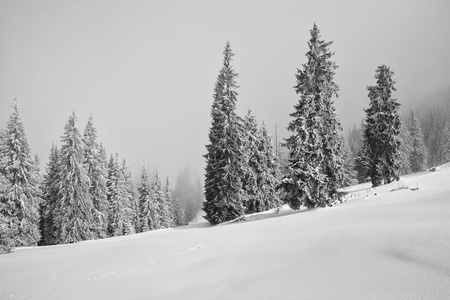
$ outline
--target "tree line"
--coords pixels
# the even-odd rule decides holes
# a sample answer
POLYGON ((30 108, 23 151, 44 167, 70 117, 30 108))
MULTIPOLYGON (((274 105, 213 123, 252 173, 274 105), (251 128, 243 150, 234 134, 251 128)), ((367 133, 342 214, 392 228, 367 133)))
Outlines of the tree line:
POLYGON ((338 65, 331 59, 334 54, 330 49, 331 43, 321 39, 319 28, 314 24, 308 44, 309 50, 306 54, 307 61, 297 70, 295 91, 299 99, 290 115, 292 119, 287 128, 292 134, 281 144, 288 152, 287 159, 279 159, 278 143, 273 147, 271 139, 255 133, 254 118, 249 114, 243 119, 235 113, 237 101, 237 75, 231 64, 233 55, 229 42, 225 47, 223 64, 215 85, 211 115, 212 119, 206 156, 205 198, 204 209, 207 220, 213 224, 240 219, 245 214, 266 210, 286 203, 293 209, 323 207, 339 201, 344 192, 340 188, 360 182, 371 181, 374 187, 398 180, 400 175, 422 170, 427 165, 436 165, 450 160, 449 113, 444 114, 438 109, 434 109, 422 120, 422 128, 413 109, 406 123, 399 115, 400 104, 394 97, 395 87, 394 72, 386 65, 379 65, 375 71, 375 85, 367 87, 369 102, 361 128, 354 127, 345 139, 334 105, 334 99, 339 96, 339 87, 334 78, 338 65))
POLYGON ((91 115, 82 134, 77 127, 77 118, 74 111, 65 125, 60 148, 53 144, 51 148, 45 174, 41 175, 37 156, 33 156, 25 132, 23 123, 20 117, 17 102, 15 102, 6 129, 0 131, 0 253, 9 253, 17 246, 51 245, 76 242, 93 239, 98 239, 184 225, 196 216, 188 209, 202 201, 202 197, 192 198, 192 192, 186 190, 186 195, 191 197, 187 204, 184 195, 178 195, 174 200, 168 177, 163 184, 158 173, 151 179, 144 166, 137 191, 134 187, 131 173, 124 159, 120 160, 118 154, 107 156, 105 148, 97 140, 97 132, 91 115))

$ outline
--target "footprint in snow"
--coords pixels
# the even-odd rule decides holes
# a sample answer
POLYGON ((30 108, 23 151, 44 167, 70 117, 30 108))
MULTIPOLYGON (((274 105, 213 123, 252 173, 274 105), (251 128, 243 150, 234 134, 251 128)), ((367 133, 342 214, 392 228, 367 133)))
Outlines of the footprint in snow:
POLYGON ((192 251, 197 250, 203 247, 202 244, 200 244, 194 247, 190 248, 189 248, 185 250, 178 253, 178 255, 183 254, 189 251, 192 251))

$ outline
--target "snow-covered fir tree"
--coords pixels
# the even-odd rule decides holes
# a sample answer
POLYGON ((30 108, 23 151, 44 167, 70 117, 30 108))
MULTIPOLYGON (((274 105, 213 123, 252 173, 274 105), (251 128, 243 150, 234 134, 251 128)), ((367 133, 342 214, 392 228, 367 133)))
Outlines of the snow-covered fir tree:
POLYGON ((186 219, 183 207, 180 196, 177 196, 173 198, 173 210, 174 222, 174 226, 182 226, 187 224, 186 219))
POLYGON ((140 231, 143 232, 147 231, 151 229, 151 225, 155 222, 153 219, 152 211, 155 209, 150 201, 151 185, 149 177, 146 171, 145 167, 143 167, 140 184, 138 188, 139 207, 139 211, 140 231))
POLYGON ((124 199, 126 207, 126 222, 124 230, 124 235, 127 235, 136 233, 136 228, 138 223, 137 206, 132 177, 131 173, 128 167, 127 168, 125 158, 122 163, 121 171, 123 175, 124 181, 124 199))
POLYGON ((366 156, 368 160, 370 178, 374 187, 378 186, 384 183, 389 183, 398 177, 398 172, 400 165, 399 160, 401 141, 399 137, 401 121, 398 112, 400 104, 392 97, 392 93, 396 90, 394 86, 395 82, 392 77, 395 74, 385 64, 377 68, 375 77, 377 81, 377 85, 368 87, 370 103, 368 109, 365 109, 366 115, 364 130, 364 134, 366 146, 366 156))
POLYGON ((309 51, 306 55, 309 61, 296 74, 297 83, 295 87, 296 93, 300 95, 298 103, 294 106, 295 112, 289 115, 295 119, 290 122, 288 130, 294 133, 286 140, 285 145, 289 151, 289 163, 287 173, 281 184, 284 190, 284 201, 289 204, 292 209, 299 209, 302 204, 308 207, 323 207, 337 199, 337 191, 342 179, 341 139, 340 135, 341 127, 333 105, 333 96, 338 96, 338 86, 334 81, 334 77, 337 66, 331 59, 333 53, 328 49, 332 42, 322 41, 318 27, 314 24, 309 42, 309 51))
POLYGON ((352 151, 349 142, 343 139, 344 140, 342 149, 343 169, 343 177, 342 186, 344 187, 353 185, 357 183, 358 183, 357 177, 355 169, 354 158, 352 154, 352 151))
POLYGON ((442 151, 442 158, 443 162, 450 162, 450 116, 448 120, 448 125, 444 128, 443 135, 443 139, 444 141, 442 151))
POLYGON ((361 143, 356 154, 354 161, 354 169, 356 173, 356 178, 358 182, 359 183, 363 183, 369 181, 369 160, 367 156, 366 141, 365 143, 364 138, 362 138, 361 143))
POLYGON ((279 159, 277 156, 276 149, 272 143, 272 139, 267 130, 265 123, 263 122, 261 127, 258 131, 259 142, 258 149, 260 164, 260 169, 257 176, 258 192, 258 196, 260 203, 256 206, 259 207, 256 211, 263 211, 282 205, 277 187, 279 184, 280 173, 279 159))
POLYGON ((354 122, 352 129, 349 129, 348 136, 348 143, 352 156, 355 157, 361 143, 361 138, 362 134, 361 129, 363 126, 363 124, 361 124, 361 128, 358 128, 354 122))
POLYGON ((244 126, 246 133, 244 148, 246 155, 246 175, 243 181, 245 189, 247 193, 245 203, 246 213, 252 213, 264 211, 280 205, 279 193, 275 190, 278 185, 278 170, 279 172, 278 158, 273 145, 272 140, 268 133, 264 122, 259 129, 255 118, 249 110, 244 119, 244 126))
POLYGON ((84 133, 85 150, 84 153, 84 163, 90 183, 89 190, 93 205, 92 218, 92 225, 95 238, 103 238, 107 237, 108 211, 106 180, 105 157, 101 154, 101 150, 100 146, 97 142, 97 132, 93 122, 93 117, 91 114, 85 128, 84 133))
POLYGON ((2 134, 0 149, 0 165, 1 183, 2 185, 0 195, 0 217, 2 236, 9 236, 13 239, 2 243, 3 252, 12 251, 14 246, 25 246, 36 245, 40 239, 39 224, 39 207, 41 200, 41 194, 39 178, 37 170, 25 132, 24 126, 19 114, 17 101, 14 102, 13 108, 13 112, 8 120, 6 129, 2 134))
POLYGON ((242 187, 242 183, 241 179, 245 173, 245 158, 242 150, 243 142, 243 127, 241 122, 235 111, 237 99, 237 90, 236 80, 237 74, 233 69, 231 63, 233 55, 229 42, 227 42, 224 52, 223 66, 219 73, 214 90, 214 99, 211 112, 212 120, 211 127, 209 131, 209 143, 206 147, 208 152, 204 157, 206 158, 205 191, 205 197, 206 201, 203 208, 206 214, 205 219, 214 225, 222 222, 231 220, 239 216, 243 215, 244 211, 245 192, 242 187))
POLYGON ((108 236, 120 236, 126 233, 129 223, 129 214, 127 200, 127 188, 125 179, 125 175, 118 161, 118 155, 117 152, 114 158, 111 154, 108 166, 107 189, 107 196, 109 208, 108 215, 108 236))
POLYGON ((412 150, 412 140, 410 132, 408 127, 406 123, 403 119, 400 119, 401 123, 399 137, 401 144, 399 151, 399 174, 402 175, 411 173, 411 169, 410 154, 412 150))
POLYGON ((170 227, 171 220, 171 214, 168 206, 166 202, 163 187, 161 181, 159 177, 159 173, 157 172, 151 186, 151 191, 150 198, 152 202, 156 208, 156 216, 155 221, 156 221, 155 225, 153 229, 159 229, 166 228, 170 227))
POLYGON ((172 198, 169 177, 166 177, 166 182, 164 188, 164 200, 166 204, 168 217, 167 222, 167 227, 175 227, 175 221, 173 204, 173 200, 172 198))
POLYGON ((60 164, 59 151, 56 145, 52 144, 49 156, 45 175, 43 181, 43 200, 41 208, 41 228, 42 236, 41 245, 52 245, 57 243, 57 229, 55 223, 55 216, 54 212, 58 198, 58 193, 59 189, 58 182, 58 178, 60 170, 60 164))
POLYGON ((64 128, 64 134, 61 140, 59 171, 57 178, 56 185, 58 189, 58 198, 53 212, 54 216, 54 222, 57 232, 57 243, 75 243, 80 241, 92 239, 94 236, 92 232, 92 215, 93 205, 91 196, 89 193, 90 181, 84 163, 85 145, 82 137, 76 125, 76 117, 75 112, 73 112, 64 128))
POLYGON ((418 172, 423 170, 426 166, 426 149, 424 144, 424 140, 421 128, 414 108, 412 108, 410 112, 410 126, 409 130, 411 141, 411 150, 409 154, 410 166, 412 172, 418 172))
POLYGON ((258 135, 258 125, 255 117, 252 113, 249 108, 244 120, 244 129, 246 133, 243 148, 245 155, 245 164, 246 162, 244 178, 242 178, 243 188, 246 193, 244 204, 246 213, 252 213, 261 211, 262 207, 258 193, 260 186, 258 186, 258 174, 262 172, 263 167, 261 164, 261 154, 257 151, 259 151, 258 147, 261 142, 260 138, 258 135))
MULTIPOLYGON (((0 254, 9 253, 14 251, 14 242, 13 231, 9 223, 9 219, 5 213, 6 205, 2 199, 6 199, 6 192, 7 182, 5 177, 1 171, 0 173, 0 254)), ((0 128, 0 154, 3 153, 3 148, 6 144, 6 136, 4 130, 0 128)), ((6 162, 6 157, 0 156, 0 166, 6 162)))

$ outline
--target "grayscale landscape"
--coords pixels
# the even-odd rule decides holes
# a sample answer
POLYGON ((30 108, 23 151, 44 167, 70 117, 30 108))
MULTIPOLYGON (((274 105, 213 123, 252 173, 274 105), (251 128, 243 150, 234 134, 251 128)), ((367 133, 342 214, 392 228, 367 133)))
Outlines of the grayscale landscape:
POLYGON ((357 1, 302 1, 134 0, 24 1, 0 0, 0 299, 450 299, 450 75, 450 1, 439 0, 357 1))

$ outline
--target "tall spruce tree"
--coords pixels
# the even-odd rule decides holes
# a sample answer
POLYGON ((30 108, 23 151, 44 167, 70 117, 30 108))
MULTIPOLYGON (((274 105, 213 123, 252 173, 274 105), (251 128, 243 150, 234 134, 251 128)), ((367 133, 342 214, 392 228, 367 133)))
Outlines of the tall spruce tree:
POLYGON ((363 183, 369 181, 369 160, 367 156, 367 149, 365 141, 363 137, 361 140, 361 144, 360 144, 354 160, 354 169, 356 173, 356 178, 358 182, 359 183, 363 183))
POLYGON ((418 172, 423 170, 426 166, 426 149, 424 144, 424 140, 420 124, 416 115, 414 108, 412 108, 410 112, 410 126, 409 130, 411 141, 411 150, 409 154, 410 166, 412 172, 418 172))
POLYGON ((258 193, 258 198, 260 199, 259 208, 257 211, 263 211, 282 205, 277 187, 279 183, 280 172, 279 159, 276 152, 276 148, 272 143, 272 139, 267 130, 265 123, 263 122, 258 132, 259 141, 258 148, 260 167, 257 177, 258 193))
POLYGON ((411 169, 410 154, 412 150, 412 139, 409 128, 408 127, 406 123, 403 119, 401 119, 401 123, 399 137, 401 144, 399 151, 399 174, 402 175, 411 173, 411 169))
POLYGON ((319 28, 314 24, 308 45, 310 50, 306 54, 308 61, 296 75, 297 83, 295 87, 296 93, 300 95, 298 103, 294 106, 295 112, 289 115, 295 119, 289 123, 288 130, 294 134, 286 140, 285 145, 289 151, 289 163, 287 173, 281 184, 284 190, 284 201, 288 203, 292 209, 299 209, 302 204, 309 208, 326 206, 337 198, 337 191, 342 179, 341 139, 340 135, 341 127, 333 105, 333 96, 338 96, 338 86, 334 81, 334 77, 337 66, 331 59, 334 53, 330 52, 329 47, 332 43, 321 40, 319 28))
POLYGON ((258 147, 261 142, 258 133, 258 125, 255 117, 252 113, 250 109, 249 108, 244 120, 244 128, 246 133, 243 148, 245 156, 245 161, 246 165, 245 170, 245 174, 242 180, 242 184, 243 188, 246 193, 245 202, 243 203, 246 213, 252 213, 261 211, 262 207, 258 193, 259 188, 258 183, 258 173, 262 173, 261 159, 258 147))
POLYGON ((126 220, 124 230, 124 235, 127 235, 136 233, 136 229, 138 221, 137 208, 133 183, 131 173, 126 163, 125 159, 123 159, 122 164, 121 171, 123 175, 124 181, 124 192, 125 212, 125 218, 126 220))
POLYGON ((57 204, 59 188, 58 185, 58 178, 60 170, 60 164, 59 151, 56 145, 53 144, 50 151, 46 171, 43 182, 43 199, 41 219, 42 245, 52 245, 57 243, 57 229, 55 223, 55 216, 54 212, 57 204))
POLYGON ((449 162, 450 162, 450 118, 449 118, 447 127, 444 129, 443 136, 444 142, 444 146, 442 150, 442 158, 444 163, 449 162))
POLYGON ((150 201, 151 187, 150 179, 146 171, 145 167, 143 167, 141 178, 140 186, 138 187, 139 207, 140 232, 144 232, 151 229, 151 224, 154 222, 152 218, 152 210, 155 209, 150 201))
POLYGON ((399 137, 401 123, 398 111, 400 104, 392 96, 392 92, 396 90, 394 86, 395 82, 392 78, 394 74, 385 64, 377 68, 375 77, 377 81, 377 85, 367 87, 369 92, 368 96, 370 100, 369 108, 365 109, 366 115, 364 130, 364 134, 366 146, 369 169, 369 175, 374 187, 381 185, 383 183, 389 183, 398 177, 398 172, 400 165, 399 160, 401 141, 399 137))
POLYGON ((0 235, 9 236, 13 239, 1 244, 6 244, 4 252, 12 251, 14 246, 27 246, 36 245, 40 239, 39 224, 39 207, 41 200, 41 194, 39 176, 37 170, 25 132, 24 126, 19 114, 17 101, 14 102, 13 108, 13 112, 8 121, 6 129, 2 135, 0 149, 0 169, 2 189, 0 193, 0 220, 3 233, 0 233, 0 235))
POLYGON ((107 195, 109 208, 108 215, 108 236, 120 236, 125 234, 128 227, 129 215, 127 201, 125 175, 118 161, 118 156, 117 152, 114 158, 111 154, 108 166, 107 189, 107 195))
POLYGON ((167 213, 168 217, 166 223, 168 228, 171 227, 175 227, 175 221, 173 203, 170 186, 169 177, 166 177, 166 182, 164 188, 164 199, 167 210, 167 213))
POLYGON ((108 209, 106 183, 106 175, 105 162, 103 161, 104 157, 101 153, 100 145, 97 142, 97 132, 93 123, 93 117, 91 114, 85 128, 84 135, 85 148, 84 157, 84 162, 90 184, 89 191, 93 203, 92 220, 92 225, 94 229, 94 234, 95 238, 103 238, 107 237, 107 223, 108 209))
POLYGON ((64 128, 64 134, 61 140, 59 171, 57 178, 56 185, 58 189, 58 196, 54 211, 54 221, 57 232, 57 243, 75 243, 80 241, 92 239, 94 236, 92 232, 92 213, 93 207, 91 195, 89 193, 90 181, 84 164, 85 144, 76 125, 76 117, 75 112, 73 112, 64 128))
POLYGON ((350 186, 355 184, 358 183, 357 177, 355 169, 354 159, 350 145, 348 141, 344 140, 343 147, 342 147, 343 169, 343 175, 344 173, 342 184, 343 187, 350 186))
POLYGON ((166 202, 163 188, 158 171, 155 176, 154 180, 151 186, 151 196, 150 196, 152 203, 154 203, 156 210, 156 215, 155 219, 156 223, 154 229, 161 229, 170 227, 170 217, 171 219, 169 208, 166 202))
POLYGON ((173 208, 174 222, 174 226, 182 226, 187 224, 184 211, 180 196, 177 196, 173 198, 173 208))
POLYGON ((206 201, 203 208, 206 214, 205 219, 214 225, 222 222, 231 220, 243 214, 244 210, 245 193, 242 187, 242 183, 241 179, 245 174, 245 158, 242 150, 243 140, 243 127, 242 122, 235 112, 237 99, 236 84, 236 79, 238 75, 233 69, 231 63, 233 55, 229 42, 227 42, 224 52, 223 66, 219 73, 214 91, 214 100, 211 111, 212 121, 211 127, 209 131, 209 139, 210 143, 206 146, 208 153, 204 156, 207 164, 205 178, 205 197, 206 201))
MULTIPOLYGON (((14 251, 14 240, 13 231, 10 225, 9 220, 6 213, 6 202, 2 200, 6 198, 6 191, 7 183, 6 178, 2 172, 0 172, 0 254, 9 253, 14 251)), ((3 129, 0 129, 0 166, 4 166, 6 162, 6 158, 1 155, 4 151, 3 149, 6 145, 6 135, 3 129)))

